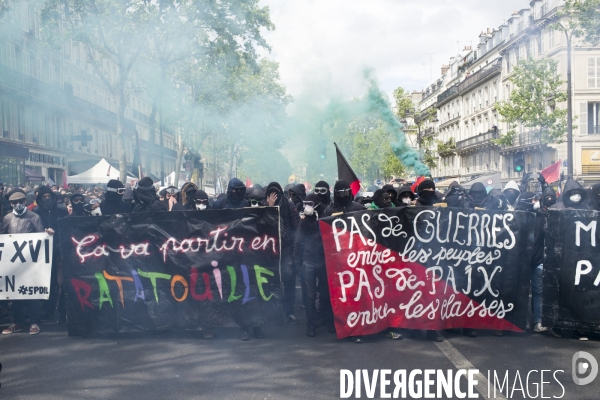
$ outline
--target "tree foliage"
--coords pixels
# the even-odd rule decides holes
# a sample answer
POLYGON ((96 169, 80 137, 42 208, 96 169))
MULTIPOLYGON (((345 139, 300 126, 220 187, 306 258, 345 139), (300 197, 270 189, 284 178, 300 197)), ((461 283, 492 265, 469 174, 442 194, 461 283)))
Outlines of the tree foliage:
POLYGON ((600 0, 566 0, 563 10, 560 13, 560 15, 569 17, 569 26, 572 30, 574 36, 582 38, 587 42, 593 46, 600 44, 600 0))
POLYGON ((537 59, 523 59, 516 65, 510 81, 515 85, 508 101, 502 102, 496 105, 498 112, 509 125, 509 131, 495 141, 501 145, 511 145, 517 133, 516 129, 520 123, 524 128, 528 128, 537 140, 543 144, 562 142, 566 129, 566 109, 558 108, 558 104, 566 101, 566 94, 560 90, 564 83, 557 72, 557 61, 545 58, 537 59))

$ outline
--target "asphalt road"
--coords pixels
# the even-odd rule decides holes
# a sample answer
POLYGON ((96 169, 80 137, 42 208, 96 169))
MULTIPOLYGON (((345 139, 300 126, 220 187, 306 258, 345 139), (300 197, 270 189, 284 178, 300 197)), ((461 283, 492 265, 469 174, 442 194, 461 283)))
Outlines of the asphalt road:
MULTIPOLYGON (((507 370, 511 389, 518 371, 525 390, 527 373, 533 370, 552 370, 544 376, 544 397, 561 397, 562 389, 552 377, 554 370, 559 381, 564 387, 563 399, 599 399, 600 376, 587 386, 575 386, 571 377, 571 363, 574 352, 586 350, 600 360, 600 341, 594 340, 583 342, 570 338, 559 339, 534 333, 510 334, 497 338, 489 332, 479 332, 478 338, 469 338, 456 333, 443 332, 447 342, 433 343, 403 330, 405 340, 394 341, 382 335, 371 336, 362 345, 346 340, 338 340, 324 328, 319 328, 315 338, 306 338, 304 325, 265 327, 266 339, 241 342, 238 338, 238 330, 230 328, 215 329, 215 338, 205 341, 199 331, 170 332, 162 335, 130 334, 105 339, 68 337, 64 326, 48 323, 41 325, 42 333, 37 336, 22 333, 0 336, 0 361, 4 367, 0 375, 0 399, 216 399, 331 399, 340 397, 340 369, 389 369, 393 370, 478 368, 484 377, 490 369, 503 377, 507 370)), ((539 389, 540 373, 531 372, 529 376, 529 395, 516 389, 505 398, 535 398, 535 382, 539 389)), ((0 321, 3 330, 8 321, 0 321)), ((478 398, 486 398, 488 393, 482 393, 478 398)), ((464 378, 460 386, 466 390, 464 378)))

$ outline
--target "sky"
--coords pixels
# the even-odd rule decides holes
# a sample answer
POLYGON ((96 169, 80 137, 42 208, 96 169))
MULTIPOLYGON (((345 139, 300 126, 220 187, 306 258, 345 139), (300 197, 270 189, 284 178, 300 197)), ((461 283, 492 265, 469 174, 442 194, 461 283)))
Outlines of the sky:
POLYGON ((260 5, 269 5, 272 21, 276 27, 274 31, 266 32, 265 36, 272 49, 268 57, 280 63, 281 81, 295 99, 310 97, 317 101, 324 101, 332 96, 350 98, 364 94, 363 70, 367 67, 373 69, 382 89, 389 94, 397 87, 401 86, 410 91, 423 89, 440 76, 441 64, 447 64, 450 58, 466 45, 477 46, 480 32, 490 28, 496 28, 509 18, 514 11, 529 7, 529 0, 271 0, 261 0, 260 5))

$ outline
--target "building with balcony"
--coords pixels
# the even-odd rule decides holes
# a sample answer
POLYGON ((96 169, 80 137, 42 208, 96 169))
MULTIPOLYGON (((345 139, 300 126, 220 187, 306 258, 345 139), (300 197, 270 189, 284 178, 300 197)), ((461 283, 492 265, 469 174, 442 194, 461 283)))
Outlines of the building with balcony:
MULTIPOLYGON (((64 172, 68 175, 79 173, 89 168, 103 158, 116 167, 118 163, 116 127, 116 101, 86 61, 83 46, 66 39, 58 50, 42 43, 39 17, 26 1, 8 1, 8 10, 2 17, 0 38, 0 181, 13 184, 42 183, 48 178, 61 185, 64 172)), ((127 97, 125 129, 127 162, 132 163, 136 130, 141 139, 143 170, 148 174, 160 175, 160 155, 162 150, 167 174, 174 170, 176 147, 174 135, 165 130, 161 147, 158 133, 150 137, 149 117, 152 103, 142 94, 132 94, 127 97)), ((103 67, 112 78, 116 78, 116 67, 105 61, 103 67)))
MULTIPOLYGON (((448 143, 453 138, 457 147, 454 152, 445 151, 442 155, 438 154, 438 167, 431 172, 435 177, 444 178, 454 176, 469 178, 489 172, 501 172, 503 182, 520 178, 521 174, 514 171, 514 159, 524 157, 527 171, 538 171, 561 159, 565 173, 567 162, 573 162, 575 176, 589 184, 600 182, 600 119, 600 47, 592 47, 574 38, 572 57, 572 77, 574 125, 573 136, 573 160, 567 160, 566 143, 541 144, 540 135, 523 126, 517 126, 517 134, 512 144, 500 146, 496 141, 501 134, 509 131, 508 125, 497 112, 495 106, 498 102, 508 100, 513 87, 510 79, 519 60, 527 57, 540 58, 548 57, 558 61, 558 72, 566 82, 567 58, 567 45, 564 33, 551 28, 551 19, 563 4, 564 0, 532 0, 528 7, 514 13, 505 23, 495 29, 487 29, 479 35, 479 43, 475 48, 465 47, 462 52, 451 58, 449 65, 442 72, 435 105, 437 109, 437 135, 439 142, 448 143)), ((567 108, 565 103, 556 106, 567 108)), ((566 83, 561 88, 566 92, 566 83)))

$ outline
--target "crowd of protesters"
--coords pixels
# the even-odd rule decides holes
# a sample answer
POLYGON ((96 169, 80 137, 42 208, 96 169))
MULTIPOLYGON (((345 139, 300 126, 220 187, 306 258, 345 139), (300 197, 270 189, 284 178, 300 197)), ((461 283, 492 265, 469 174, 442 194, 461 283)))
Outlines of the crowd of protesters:
MULTIPOLYGON (((104 187, 73 186, 68 189, 54 186, 24 187, 6 187, 0 182, 0 234, 44 232, 55 236, 53 253, 50 297, 48 301, 22 301, 0 302, 0 318, 10 316, 11 322, 2 334, 21 332, 28 324, 31 335, 40 333, 39 321, 51 321, 58 315, 57 324, 66 324, 66 318, 59 240, 58 218, 150 212, 170 212, 269 206, 278 206, 280 211, 281 263, 281 279, 283 291, 283 310, 288 323, 298 325, 300 319, 295 315, 296 283, 300 279, 302 306, 306 313, 307 336, 314 337, 318 327, 323 326, 331 333, 335 332, 326 273, 324 251, 318 224, 319 218, 367 209, 374 210, 392 207, 446 207, 510 211, 517 210, 533 212, 536 216, 531 272, 531 326, 536 333, 550 332, 557 337, 561 337, 561 331, 542 327, 542 280, 544 249, 545 215, 548 209, 583 209, 600 210, 600 183, 586 190, 576 180, 568 179, 559 197, 540 175, 537 193, 528 190, 530 183, 526 177, 519 183, 510 180, 503 189, 487 190, 483 183, 475 183, 467 190, 454 181, 445 193, 437 191, 434 181, 426 179, 410 184, 400 178, 382 187, 373 186, 353 197, 349 182, 337 181, 332 189, 326 181, 317 182, 309 192, 303 184, 290 184, 284 188, 274 181, 265 187, 258 185, 248 188, 239 179, 233 178, 228 185, 227 192, 216 196, 210 196, 193 183, 186 183, 180 188, 171 186, 158 190, 153 181, 146 176, 133 187, 123 185, 119 180, 112 180, 104 187)), ((259 325, 233 316, 241 329, 241 340, 250 340, 252 335, 257 338, 265 337, 259 325)), ((393 328, 382 332, 392 339, 402 339, 402 335, 393 328)), ((426 337, 435 341, 443 340, 438 331, 426 331, 426 337)), ((472 337, 477 336, 475 329, 462 329, 465 335, 472 337)), ((588 340, 585 332, 574 332, 579 340, 588 340)), ((204 329, 204 338, 213 338, 212 329, 204 329)), ((352 337, 353 342, 363 342, 363 337, 352 337)))

